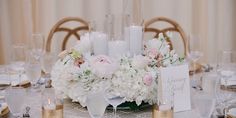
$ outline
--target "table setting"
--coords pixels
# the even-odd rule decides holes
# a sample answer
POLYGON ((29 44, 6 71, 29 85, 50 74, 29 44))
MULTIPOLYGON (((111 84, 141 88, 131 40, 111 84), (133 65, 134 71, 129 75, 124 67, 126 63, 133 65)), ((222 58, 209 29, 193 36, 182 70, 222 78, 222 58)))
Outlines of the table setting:
MULTIPOLYGON (((151 49, 144 55, 131 57, 130 54, 120 56, 118 63, 112 56, 100 55, 96 56, 87 53, 92 50, 83 50, 92 48, 82 46, 91 46, 82 43, 87 43, 91 34, 87 33, 81 37, 81 41, 76 44, 73 48, 64 51, 58 55, 58 60, 54 60, 54 64, 51 64, 50 55, 46 60, 48 65, 51 65, 48 70, 44 69, 47 74, 41 74, 37 77, 36 82, 32 75, 26 72, 29 65, 24 65, 24 70, 17 69, 18 74, 11 71, 12 65, 5 65, 1 66, 1 76, 0 81, 3 86, 1 90, 1 105, 2 115, 6 115, 11 118, 15 116, 14 112, 20 113, 19 117, 54 117, 60 114, 58 117, 78 118, 86 118, 97 114, 104 117, 140 118, 157 117, 188 117, 192 116, 197 118, 216 117, 224 115, 226 110, 221 108, 226 108, 231 117, 235 114, 234 105, 235 100, 231 98, 235 93, 227 93, 228 89, 222 89, 222 85, 229 87, 234 85, 232 84, 234 73, 231 67, 226 71, 222 71, 223 62, 216 65, 202 64, 200 72, 196 71, 193 76, 189 76, 189 70, 184 59, 182 59, 175 54, 164 50, 164 54, 172 55, 172 60, 176 59, 181 65, 162 69, 158 71, 155 71, 160 63, 155 62, 156 55, 155 50, 151 49), (175 91, 172 89, 183 89, 186 84, 190 89, 185 89, 189 94, 189 98, 184 94, 185 98, 184 102, 189 100, 189 104, 180 104, 180 110, 176 112, 174 109, 183 98, 178 102, 174 103, 178 98, 173 99, 175 91), (152 103, 154 103, 158 96, 150 96, 162 93, 160 96, 165 96, 170 102, 159 103, 159 107, 153 107, 152 103), (143 101, 148 102, 148 107, 134 107, 133 111, 130 107, 119 107, 120 103, 131 102, 137 106, 142 105, 143 101), (177 78, 176 82, 180 82, 176 88, 173 87, 173 81, 168 79, 164 81, 154 80, 159 73, 165 73, 159 76, 162 78, 177 78), (161 116, 155 115, 160 109, 171 110, 170 116, 161 116), (23 89, 22 85, 28 82, 33 82, 32 86, 28 86, 23 89), (47 78, 51 79, 52 88, 47 87, 47 78), (219 77, 226 78, 222 83, 217 82, 219 77), (129 96, 136 93, 141 98, 129 96), (185 80, 177 79, 184 75, 185 80), (20 111, 16 111, 11 107, 13 106, 20 111), (136 72, 138 76, 133 75, 132 72, 136 72), (171 76, 170 72, 174 73, 175 77, 171 76), (162 83, 162 87, 158 86, 158 83, 162 83), (55 112, 58 108, 62 111, 55 112), (127 82, 127 76, 131 78, 127 82), (136 79, 132 81, 132 75, 136 79), (181 83, 189 79, 189 82, 181 83), (196 85, 200 86, 201 89, 197 88, 196 85), (142 77, 139 81, 137 77, 142 77), (144 90, 149 91, 153 94, 144 91, 144 90), (117 72, 116 76, 112 74, 117 72), (142 94, 138 93, 143 90, 142 94), (117 79, 112 77, 120 77, 117 79), (21 88, 17 88, 18 84, 21 88), (99 106, 97 110, 95 106, 99 106), (108 77, 112 80, 107 80, 108 77), (110 104, 110 107, 106 107, 110 104), (208 104, 206 108, 205 104, 208 104)), ((162 44, 163 50, 167 45, 163 41, 164 36, 160 35, 159 41, 151 40, 146 47, 146 49, 153 46, 153 44, 158 45, 162 44)), ((122 54, 118 50, 117 54, 122 54)), ((37 71, 41 73, 41 68, 37 71)), ((27 60, 27 64, 31 61, 27 60)), ((115 52, 112 52, 114 57, 115 52)), ((28 68, 33 70, 33 67, 28 68)), ((170 62, 165 64, 171 64, 170 62)), ((28 71, 32 73, 32 70, 28 71)), ((38 59, 33 57, 33 59, 38 59)))
MULTIPOLYGON (((236 52, 227 50, 219 51, 217 55, 217 62, 212 64, 202 63, 201 59, 205 56, 201 50, 201 43, 198 35, 192 34, 185 40, 185 34, 176 22, 174 31, 179 31, 183 40, 184 54, 179 54, 172 45, 172 42, 175 38, 171 28, 158 31, 155 37, 144 39, 144 21, 141 17, 140 9, 141 1, 137 0, 133 7, 135 16, 131 16, 124 11, 120 14, 106 14, 105 22, 101 23, 103 28, 99 28, 95 26, 90 21, 89 31, 78 35, 74 30, 68 33, 67 38, 72 34, 79 38, 79 41, 74 42, 72 46, 58 53, 45 49, 46 41, 42 33, 32 33, 28 44, 14 44, 10 53, 11 57, 9 63, 0 66, 0 117, 7 118, 112 118, 214 118, 236 118, 236 52)), ((59 30, 69 30, 64 28, 59 30)))

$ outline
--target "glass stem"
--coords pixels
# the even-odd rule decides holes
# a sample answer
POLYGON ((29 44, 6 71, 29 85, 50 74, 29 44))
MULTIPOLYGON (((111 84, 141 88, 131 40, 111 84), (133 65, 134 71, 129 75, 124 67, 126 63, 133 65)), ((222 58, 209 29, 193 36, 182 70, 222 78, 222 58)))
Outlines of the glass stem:
POLYGON ((114 118, 116 118, 116 114, 117 106, 114 106, 114 118))
POLYGON ((21 83, 23 71, 21 70, 19 73, 19 87, 21 87, 21 83))

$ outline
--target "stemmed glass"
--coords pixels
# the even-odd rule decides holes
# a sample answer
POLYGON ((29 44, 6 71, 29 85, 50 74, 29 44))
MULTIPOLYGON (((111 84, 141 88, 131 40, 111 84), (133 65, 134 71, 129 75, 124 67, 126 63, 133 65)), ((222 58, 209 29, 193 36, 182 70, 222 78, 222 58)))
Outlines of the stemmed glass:
POLYGON ((115 94, 113 94, 111 93, 111 89, 106 89, 104 95, 105 98, 108 103, 113 106, 114 116, 114 118, 116 118, 116 116, 117 106, 124 102, 124 98, 126 98, 115 94))
POLYGON ((49 52, 45 52, 42 57, 41 60, 42 70, 45 72, 45 76, 49 78, 50 76, 51 71, 54 63, 56 59, 56 55, 52 54, 54 53, 49 52))
POLYGON ((222 90, 222 87, 227 89, 229 87, 236 82, 236 80, 234 79, 236 72, 236 52, 230 51, 222 51, 218 54, 217 63, 217 73, 219 76, 216 86, 216 89, 215 89, 217 101, 222 107, 221 106, 221 110, 224 114, 226 116, 225 110, 227 110, 228 104, 228 103, 232 97, 233 94, 234 93, 227 90, 222 90))
POLYGON ((200 50, 201 45, 199 37, 194 35, 191 35, 189 40, 190 44, 189 42, 190 51, 188 55, 187 56, 187 57, 191 62, 193 65, 193 76, 192 76, 194 84, 193 87, 197 88, 201 90, 202 89, 201 85, 198 85, 202 83, 200 82, 199 84, 198 81, 195 79, 197 79, 195 73, 196 75, 196 70, 197 70, 196 66, 197 62, 203 55, 203 54, 200 50))
POLYGON ((51 86, 51 80, 50 82, 51 72, 52 68, 56 60, 56 55, 53 53, 49 52, 45 52, 41 58, 40 61, 41 59, 41 67, 44 73, 42 76, 42 78, 40 82, 43 83, 45 83, 45 86, 49 86, 47 87, 51 86))
MULTIPOLYGON (((14 77, 14 79, 18 79, 17 80, 16 84, 19 84, 20 85, 22 77, 23 74, 25 70, 24 69, 26 57, 25 46, 22 44, 15 44, 13 47, 12 51, 11 62, 9 68, 10 76, 13 74, 17 74, 18 77, 14 77)), ((14 80, 13 79, 11 83, 13 84, 16 81, 14 80)))
POLYGON ((44 42, 45 44, 44 39, 42 35, 43 34, 38 33, 34 33, 33 35, 32 33, 32 38, 30 42, 31 53, 38 61, 43 54, 44 48, 44 42))
POLYGON ((36 89, 38 88, 37 83, 41 76, 41 68, 40 61, 38 60, 30 54, 27 56, 27 61, 25 65, 25 69, 27 77, 30 79, 32 86, 33 84, 33 89, 37 90, 36 89))
POLYGON ((103 115, 108 104, 104 98, 103 95, 105 93, 101 92, 92 92, 88 94, 87 97, 86 102, 87 108, 91 117, 94 118, 102 118, 103 115))

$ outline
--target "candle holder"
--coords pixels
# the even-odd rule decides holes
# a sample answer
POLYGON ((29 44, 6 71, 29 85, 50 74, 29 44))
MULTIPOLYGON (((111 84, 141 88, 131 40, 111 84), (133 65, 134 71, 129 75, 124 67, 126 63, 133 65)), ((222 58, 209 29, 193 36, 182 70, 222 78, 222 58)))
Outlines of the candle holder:
POLYGON ((45 88, 43 92, 42 93, 42 118, 63 118, 63 108, 64 110, 63 103, 63 99, 62 99, 55 94, 55 90, 52 88, 45 88))
POLYGON ((55 101, 49 98, 48 99, 48 100, 43 102, 42 111, 42 118, 55 118, 55 117, 56 111, 55 113, 56 109, 56 106, 55 101))
POLYGON ((125 24, 124 18, 124 14, 120 14, 118 13, 116 14, 108 14, 109 17, 107 19, 110 21, 109 28, 106 28, 111 30, 109 36, 110 36, 108 44, 108 55, 115 58, 118 58, 122 56, 127 54, 128 50, 128 40, 125 39, 124 34, 124 22, 125 24))
POLYGON ((168 106, 163 106, 165 107, 168 109, 163 109, 159 107, 164 107, 162 106, 158 106, 156 103, 154 106, 153 104, 152 114, 152 118, 173 118, 173 107, 169 108, 167 108, 168 106))
POLYGON ((174 95, 173 80, 172 82, 171 78, 161 78, 159 79, 158 80, 158 89, 157 102, 153 107, 152 114, 152 118, 173 118, 174 99, 174 95))

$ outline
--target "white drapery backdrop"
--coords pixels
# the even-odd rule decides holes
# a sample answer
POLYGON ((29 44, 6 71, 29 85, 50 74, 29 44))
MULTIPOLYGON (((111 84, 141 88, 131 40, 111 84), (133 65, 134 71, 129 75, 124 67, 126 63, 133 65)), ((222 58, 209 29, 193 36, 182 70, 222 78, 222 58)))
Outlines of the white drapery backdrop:
MULTIPOLYGON (((113 13, 119 13, 122 8, 122 0, 0 0, 0 63, 5 63, 9 62, 11 45, 14 43, 27 43, 32 32, 41 32, 46 37, 52 27, 59 19, 70 16, 80 17, 88 21, 95 20, 102 22, 106 13, 109 11, 113 13), (109 7, 109 1, 111 5, 109 7)), ((201 40, 201 50, 205 54, 202 60, 206 63, 216 63, 217 51, 222 50, 236 50, 236 32, 236 13, 235 0, 142 0, 143 19, 146 20, 158 16, 164 16, 173 19, 179 23, 187 34, 194 34, 199 36, 201 40)))

